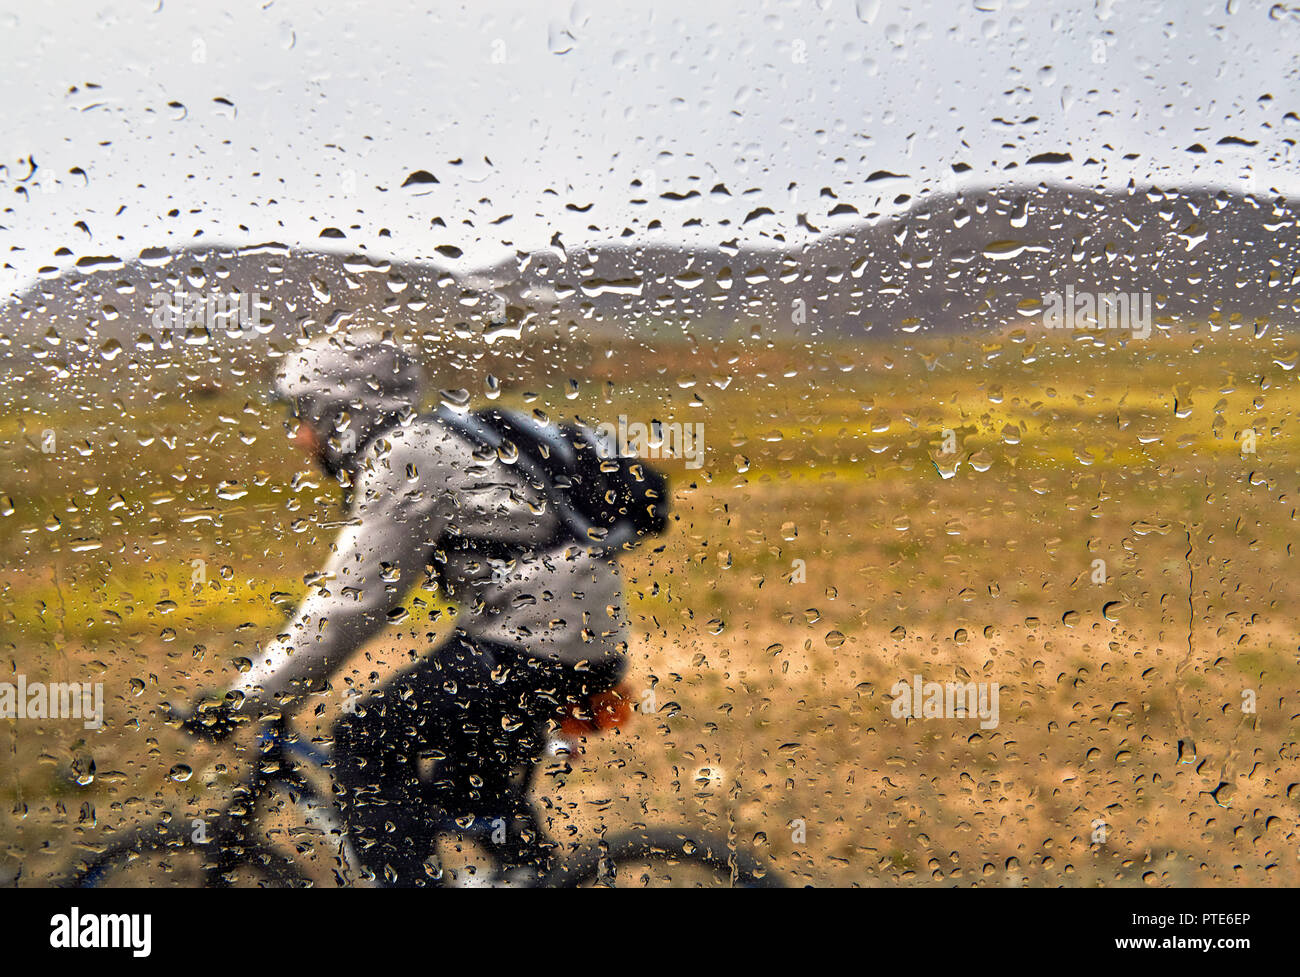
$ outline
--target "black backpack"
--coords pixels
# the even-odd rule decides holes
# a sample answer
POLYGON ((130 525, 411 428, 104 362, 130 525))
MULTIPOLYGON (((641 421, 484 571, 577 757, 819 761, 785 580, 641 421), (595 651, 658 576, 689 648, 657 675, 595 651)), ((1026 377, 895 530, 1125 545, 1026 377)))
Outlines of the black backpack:
POLYGON ((639 459, 621 456, 614 443, 588 427, 576 424, 553 424, 517 411, 498 408, 459 412, 443 406, 434 414, 440 422, 475 445, 496 451, 502 458, 510 461, 549 499, 569 534, 582 543, 609 550, 629 548, 643 538, 663 534, 668 525, 669 489, 667 476, 639 459))

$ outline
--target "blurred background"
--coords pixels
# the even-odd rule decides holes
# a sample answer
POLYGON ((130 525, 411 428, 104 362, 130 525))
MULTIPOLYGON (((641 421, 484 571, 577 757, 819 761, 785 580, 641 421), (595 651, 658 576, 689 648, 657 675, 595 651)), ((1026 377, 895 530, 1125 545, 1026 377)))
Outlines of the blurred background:
MULTIPOLYGON (((1271 3, 697 3, 528 3, 395 5, 234 2, 221 11, 158 3, 3 4, 0 374, 0 679, 102 683, 105 722, 0 718, 0 882, 41 885, 124 828, 173 810, 197 819, 224 803, 249 754, 196 748, 162 721, 162 704, 226 682, 290 614, 343 518, 337 489, 293 452, 267 383, 283 353, 321 333, 376 328, 419 353, 441 402, 523 406, 557 418, 703 424, 703 465, 667 458, 675 514, 671 534, 623 560, 634 625, 631 679, 653 707, 541 778, 542 806, 561 840, 657 822, 704 824, 764 853, 790 881, 842 885, 1294 885, 1300 882, 1300 693, 1295 576, 1300 249, 1295 193, 1300 110, 1300 8, 1271 3), (998 684, 999 722, 898 716, 896 684, 913 679, 998 684), (1129 295, 1149 319, 1051 318, 1053 295, 1129 295)), ((408 615, 355 657, 337 680, 387 673, 450 626, 455 610, 416 592, 408 615)), ((300 719, 304 735, 326 738, 340 698, 324 691, 300 719)))

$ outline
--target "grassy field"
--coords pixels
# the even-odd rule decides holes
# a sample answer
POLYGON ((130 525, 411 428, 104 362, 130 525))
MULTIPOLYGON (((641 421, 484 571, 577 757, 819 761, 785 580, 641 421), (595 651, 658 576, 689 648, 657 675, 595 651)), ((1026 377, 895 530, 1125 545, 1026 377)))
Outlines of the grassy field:
MULTIPOLYGON (((675 483, 673 532, 624 560, 634 626, 632 680, 658 707, 540 781, 555 836, 586 839, 636 823, 705 823, 760 847, 792 881, 844 885, 1300 885, 1300 691, 1295 564, 1300 447, 1297 336, 1227 322, 1175 329, 1142 342, 1030 330, 968 337, 892 336, 851 345, 738 338, 724 343, 593 344, 485 354, 469 347, 430 363, 438 384, 482 396, 499 377, 502 402, 587 418, 703 422, 707 455, 700 470, 664 463, 675 483), (894 718, 890 688, 916 673, 930 681, 998 682, 1001 721, 894 718)), ((274 633, 321 560, 340 517, 335 491, 287 448, 279 412, 264 403, 260 378, 241 369, 199 387, 179 355, 138 380, 119 361, 117 389, 78 396, 75 388, 11 390, 1 426, 0 543, 7 569, 0 594, 0 676, 104 682, 107 723, 93 732, 74 722, 0 721, 0 879, 33 885, 68 866, 117 828, 174 809, 196 818, 219 804, 248 752, 195 747, 160 721, 160 705, 230 679, 242 655, 274 633)), ((448 626, 449 610, 415 593, 410 616, 361 653, 305 713, 304 732, 326 735, 346 677, 387 671, 448 626)))

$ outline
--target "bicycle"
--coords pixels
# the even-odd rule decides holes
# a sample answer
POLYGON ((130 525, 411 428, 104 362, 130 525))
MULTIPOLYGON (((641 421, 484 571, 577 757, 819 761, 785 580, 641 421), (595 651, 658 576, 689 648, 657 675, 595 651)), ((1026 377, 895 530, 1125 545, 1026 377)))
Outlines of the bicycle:
MULTIPOLYGON (((215 817, 210 833, 205 824, 170 815, 111 841, 62 882, 72 888, 169 885, 306 887, 318 884, 302 862, 307 861, 331 884, 344 886, 378 881, 360 865, 337 805, 317 783, 328 777, 329 754, 293 733, 281 718, 260 735, 252 771, 234 791, 234 799, 215 817), (295 818, 288 828, 265 827, 266 820, 275 815, 295 818)), ((539 830, 517 843, 509 868, 492 856, 492 846, 481 846, 488 868, 473 863, 459 870, 447 869, 436 854, 442 842, 463 853, 465 839, 478 843, 501 823, 444 812, 428 836, 411 842, 429 845, 425 884, 434 887, 500 885, 567 888, 598 886, 677 884, 692 878, 699 884, 752 888, 781 888, 783 883, 758 855, 716 836, 687 829, 655 828, 633 831, 565 852, 539 830)), ((509 801, 535 824, 541 825, 531 794, 542 756, 527 764, 509 801)))

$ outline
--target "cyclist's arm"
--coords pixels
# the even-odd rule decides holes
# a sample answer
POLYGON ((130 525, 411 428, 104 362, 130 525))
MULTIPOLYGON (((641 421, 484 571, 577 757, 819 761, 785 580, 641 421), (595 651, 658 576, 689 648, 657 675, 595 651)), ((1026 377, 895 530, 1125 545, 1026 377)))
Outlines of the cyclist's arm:
POLYGON ((381 629, 389 612, 422 575, 430 544, 439 535, 441 521, 429 499, 407 472, 408 452, 399 447, 380 457, 373 457, 357 476, 355 500, 349 525, 340 533, 320 582, 303 601, 285 632, 254 657, 254 666, 231 687, 249 699, 242 712, 257 711, 272 703, 280 694, 302 691, 306 684, 328 676, 353 651, 381 629))

